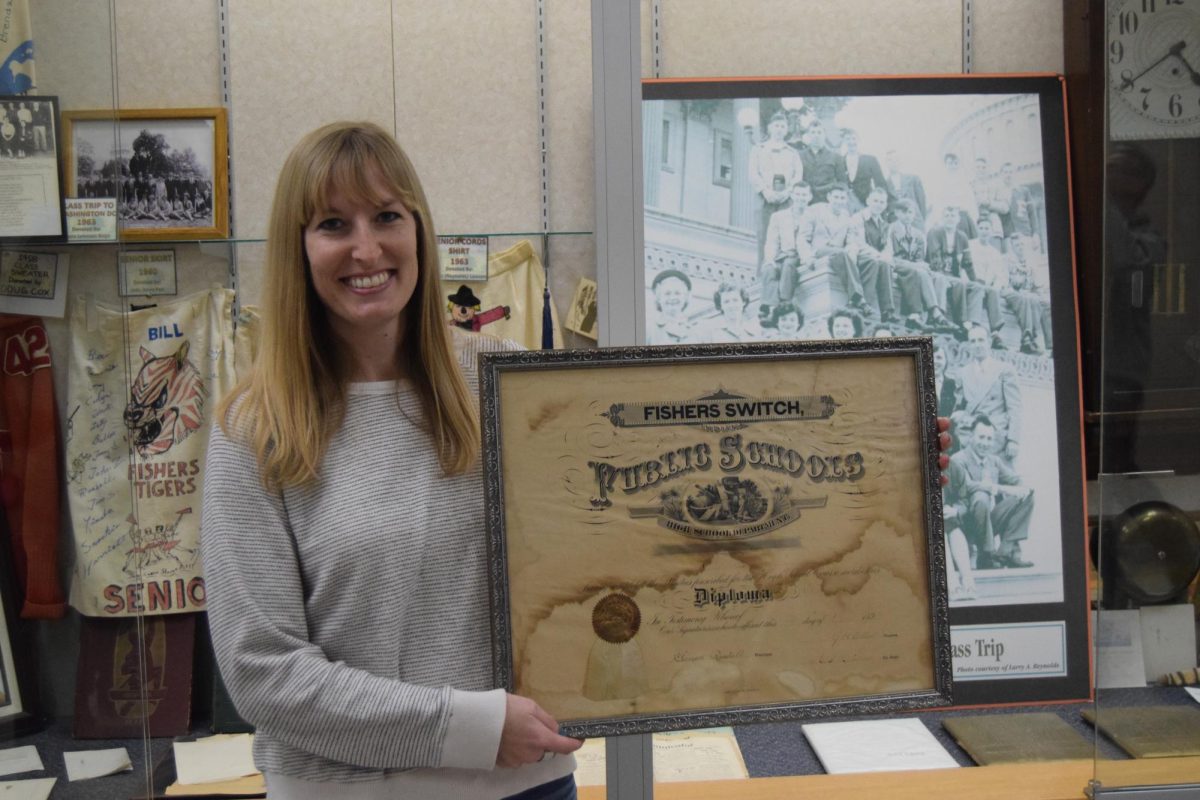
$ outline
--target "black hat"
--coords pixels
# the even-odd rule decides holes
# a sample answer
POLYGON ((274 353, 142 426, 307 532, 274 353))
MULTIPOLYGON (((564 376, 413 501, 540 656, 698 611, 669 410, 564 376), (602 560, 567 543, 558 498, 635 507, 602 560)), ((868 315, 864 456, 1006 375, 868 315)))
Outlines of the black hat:
POLYGON ((475 296, 471 289, 465 285, 461 285, 455 294, 448 296, 448 300, 455 305, 467 307, 473 307, 481 305, 481 300, 475 296))

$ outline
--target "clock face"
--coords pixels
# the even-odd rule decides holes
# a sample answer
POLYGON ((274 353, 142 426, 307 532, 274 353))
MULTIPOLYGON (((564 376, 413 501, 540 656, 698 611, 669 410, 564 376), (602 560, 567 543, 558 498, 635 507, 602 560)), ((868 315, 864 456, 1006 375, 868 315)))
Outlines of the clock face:
POLYGON ((1109 113, 1109 137, 1114 140, 1200 137, 1200 0, 1109 0, 1107 24, 1107 58, 1109 113))

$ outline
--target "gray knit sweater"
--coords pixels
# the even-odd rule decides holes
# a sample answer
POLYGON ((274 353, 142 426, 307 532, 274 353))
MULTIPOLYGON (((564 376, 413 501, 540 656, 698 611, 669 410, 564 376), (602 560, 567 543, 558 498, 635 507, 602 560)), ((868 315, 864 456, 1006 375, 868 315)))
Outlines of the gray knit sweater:
MULTIPOLYGON (((423 788, 420 796, 501 797, 571 772, 574 758, 558 758, 516 770, 493 769, 505 712, 504 692, 492 689, 490 637, 482 483, 479 466, 458 477, 443 477, 429 433, 420 427, 421 411, 409 384, 403 381, 351 385, 343 426, 332 438, 315 484, 274 493, 264 490, 252 451, 214 426, 210 436, 202 518, 202 544, 213 640, 221 671, 240 714, 256 726, 255 761, 261 770, 310 781, 355 782, 382 779, 423 788)), ((455 332, 460 362, 472 392, 477 388, 476 360, 480 350, 517 348, 483 336, 455 332)))

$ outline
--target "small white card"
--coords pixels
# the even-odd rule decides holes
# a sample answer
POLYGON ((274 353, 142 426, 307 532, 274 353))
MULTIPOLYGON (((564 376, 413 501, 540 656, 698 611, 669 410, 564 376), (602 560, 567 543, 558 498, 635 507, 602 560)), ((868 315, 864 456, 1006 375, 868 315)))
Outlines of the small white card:
POLYGON ((1138 610, 1104 610, 1092 613, 1093 628, 1095 632, 1096 658, 1096 688, 1103 689, 1115 688, 1144 687, 1146 683, 1146 672, 1141 637, 1140 617, 1138 610))
POLYGON ((57 778, 41 778, 37 779, 0 782, 0 800, 48 800, 57 778))
POLYGON ((63 756, 69 782, 105 776, 133 770, 127 750, 123 748, 64 752, 63 756))
POLYGON ((1140 627, 1145 666, 1145 678, 1148 683, 1154 683, 1167 673, 1192 669, 1197 665, 1195 610, 1191 604, 1147 606, 1140 609, 1140 627))
POLYGON ((0 775, 9 775, 33 771, 41 771, 45 769, 35 746, 30 745, 0 750, 0 775))
POLYGON ((439 259, 443 281, 448 283, 453 281, 470 282, 485 282, 488 278, 488 237, 438 236, 439 259))
POLYGON ((67 278, 69 258, 67 254, 5 250, 0 253, 0 312, 12 314, 28 314, 38 316, 62 318, 65 312, 67 278))
POLYGON ((138 250, 121 252, 118 257, 119 294, 123 296, 153 296, 177 294, 177 285, 175 255, 174 250, 138 250))
POLYGON ((1186 692, 1197 702, 1200 703, 1200 688, 1184 687, 1186 692))
POLYGON ((959 766, 953 757, 919 719, 913 718, 804 724, 802 730, 826 771, 831 774, 955 768, 959 766))
POLYGON ((258 773, 252 758, 253 734, 221 734, 190 742, 178 742, 173 744, 177 779, 180 784, 208 783, 228 780, 258 773))
POLYGON ((117 241, 117 207, 115 198, 66 198, 64 202, 67 225, 68 240, 72 242, 97 241, 117 241))

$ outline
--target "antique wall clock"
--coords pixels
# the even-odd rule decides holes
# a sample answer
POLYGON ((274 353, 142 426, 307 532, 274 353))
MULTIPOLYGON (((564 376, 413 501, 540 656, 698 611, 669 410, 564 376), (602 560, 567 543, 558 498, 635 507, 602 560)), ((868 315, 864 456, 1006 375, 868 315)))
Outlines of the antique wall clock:
POLYGON ((1064 0, 1064 68, 1068 91, 1077 276, 1080 310, 1088 475, 1168 470, 1177 474, 1200 474, 1200 225, 1195 224, 1200 215, 1200 0, 1064 0))
POLYGON ((1115 141, 1200 137, 1200 0, 1110 0, 1106 19, 1107 36, 1109 138, 1115 141))

